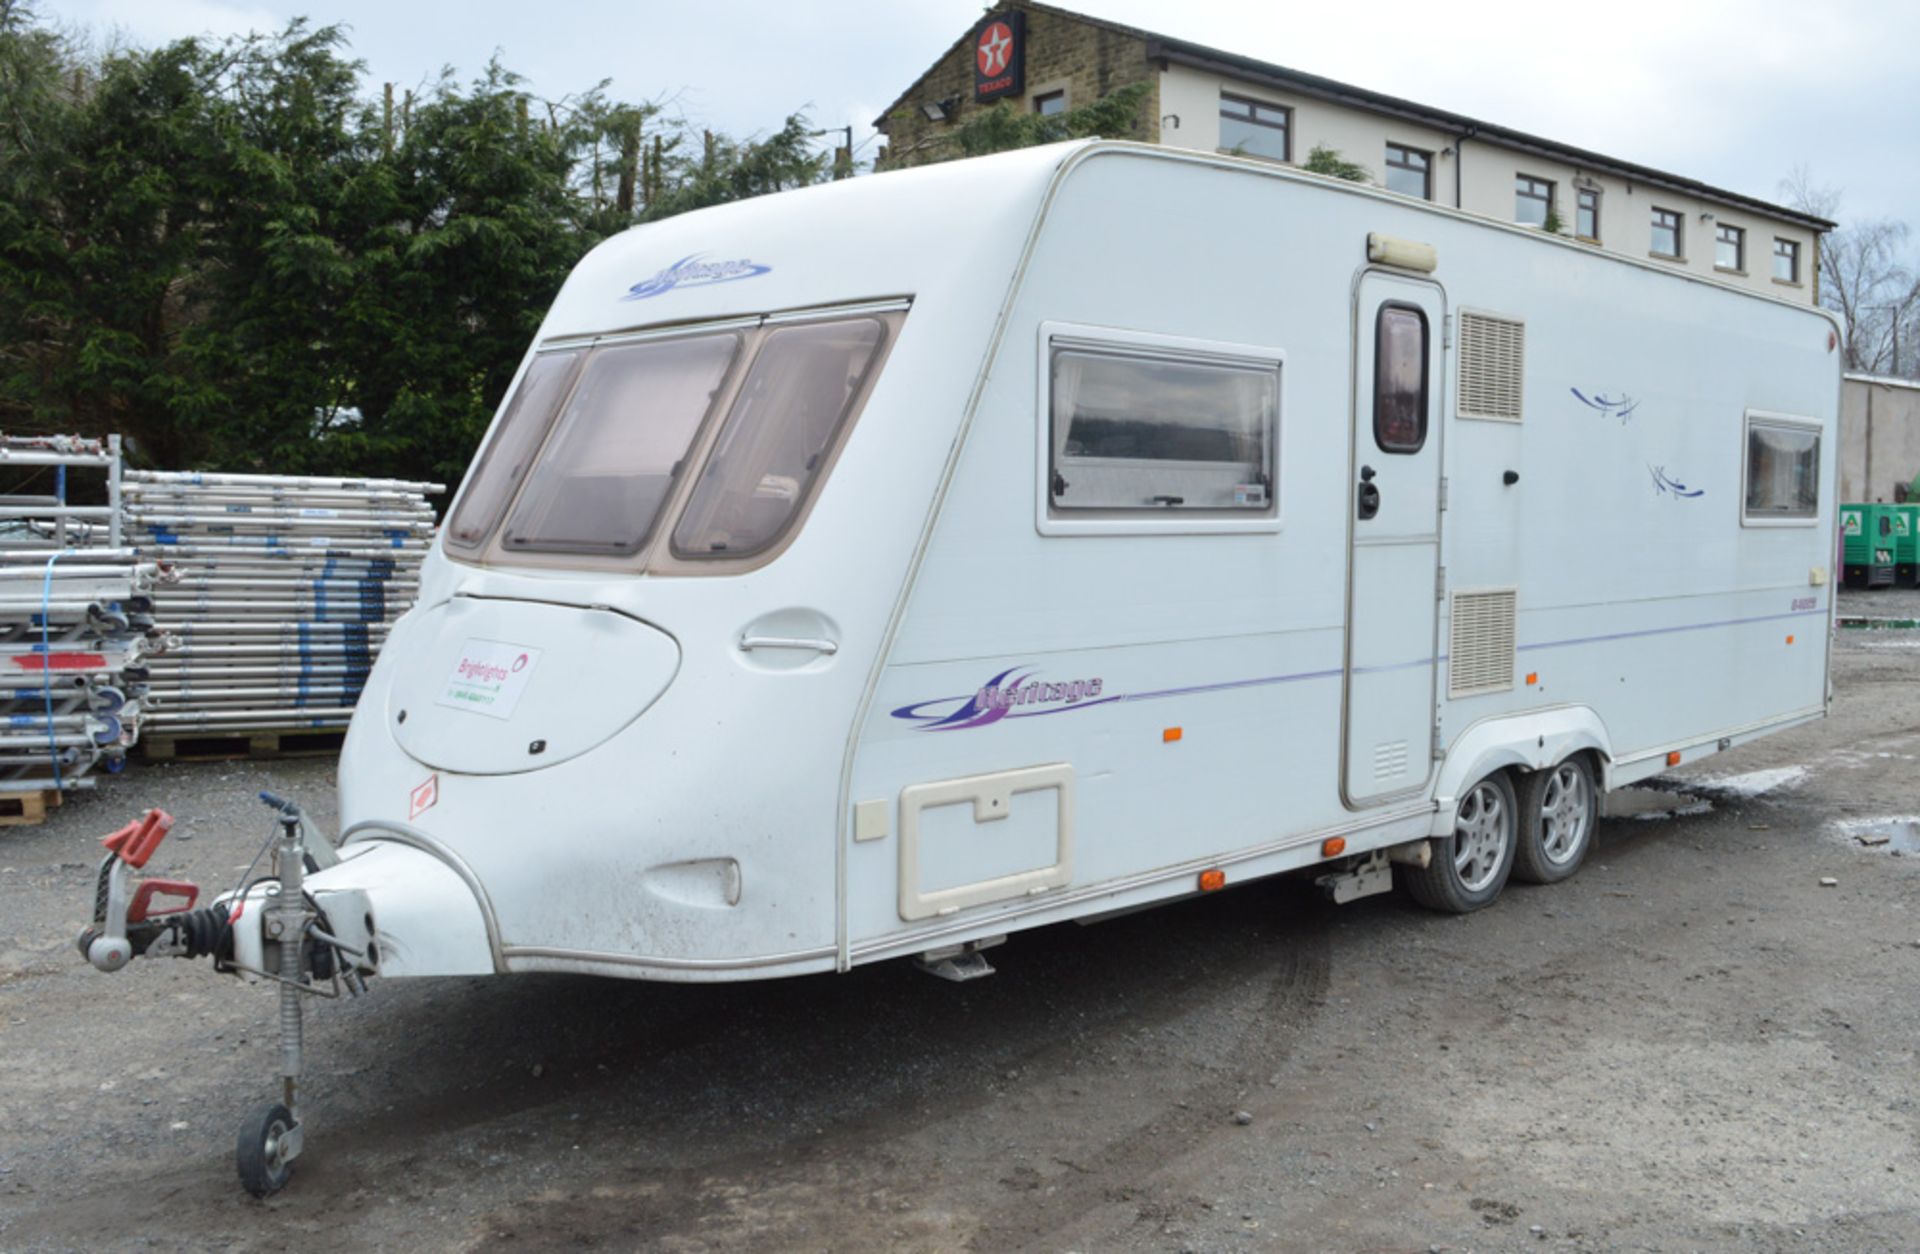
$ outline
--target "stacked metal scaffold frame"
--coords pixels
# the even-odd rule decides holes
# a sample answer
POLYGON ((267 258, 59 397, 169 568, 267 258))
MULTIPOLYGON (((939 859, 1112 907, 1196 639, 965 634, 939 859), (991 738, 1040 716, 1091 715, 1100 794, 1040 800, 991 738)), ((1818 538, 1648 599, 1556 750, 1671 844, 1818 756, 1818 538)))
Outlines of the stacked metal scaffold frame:
POLYGON ((444 485, 399 480, 179 472, 128 471, 122 487, 126 525, 140 554, 168 562, 177 577, 156 595, 155 615, 180 642, 152 664, 153 710, 146 719, 152 740, 344 729, 391 623, 413 602, 436 523, 427 496, 444 492, 444 485))
POLYGON ((117 772, 140 732, 151 661, 167 647, 170 639, 154 625, 152 594, 170 572, 121 545, 119 438, 0 436, 0 468, 50 472, 50 495, 0 495, 0 793, 12 797, 93 787, 96 767, 117 772), (75 506, 68 499, 68 471, 97 470, 105 474, 107 503, 75 506))

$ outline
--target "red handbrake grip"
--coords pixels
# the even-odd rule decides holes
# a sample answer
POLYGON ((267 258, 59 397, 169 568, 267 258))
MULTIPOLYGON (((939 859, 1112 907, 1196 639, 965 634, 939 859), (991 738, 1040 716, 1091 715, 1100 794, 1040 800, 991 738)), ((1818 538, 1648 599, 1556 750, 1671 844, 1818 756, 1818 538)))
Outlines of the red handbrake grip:
POLYGON ((103 839, 102 844, 115 854, 124 862, 137 869, 143 867, 164 839, 171 827, 174 818, 165 811, 156 808, 148 811, 146 815, 103 839))
POLYGON ((189 911, 194 906, 199 890, 198 886, 189 882, 155 879, 144 879, 139 882, 132 897, 128 913, 128 923, 140 922, 155 916, 189 911), (155 909, 153 902, 154 897, 177 898, 177 903, 166 903, 155 909))

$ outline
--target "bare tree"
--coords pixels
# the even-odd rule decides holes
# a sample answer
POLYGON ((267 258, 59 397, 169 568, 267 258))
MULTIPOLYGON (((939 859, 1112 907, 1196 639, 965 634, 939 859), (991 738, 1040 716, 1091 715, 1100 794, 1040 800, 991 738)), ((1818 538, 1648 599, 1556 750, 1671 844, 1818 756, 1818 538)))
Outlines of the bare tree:
MULTIPOLYGON (((1907 224, 1892 218, 1850 222, 1825 235, 1819 250, 1819 282, 1821 303, 1841 316, 1845 325, 1843 350, 1847 370, 1895 376, 1920 376, 1920 280, 1904 261, 1910 232, 1907 224)), ((1820 217, 1837 220, 1842 198, 1840 189, 1815 182, 1808 168, 1797 165, 1779 185, 1783 199, 1798 210, 1820 217)))

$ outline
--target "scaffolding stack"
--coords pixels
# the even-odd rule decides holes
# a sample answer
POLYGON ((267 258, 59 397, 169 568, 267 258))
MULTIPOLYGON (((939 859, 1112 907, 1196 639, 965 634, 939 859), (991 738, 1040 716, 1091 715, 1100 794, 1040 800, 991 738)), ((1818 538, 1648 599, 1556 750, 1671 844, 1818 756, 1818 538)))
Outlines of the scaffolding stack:
POLYGON ((51 493, 0 495, 0 794, 19 812, 0 814, 0 821, 38 820, 46 795, 93 787, 96 770, 118 771, 141 730, 150 664, 171 642, 155 625, 153 595, 171 572, 120 544, 119 484, 121 451, 118 439, 0 436, 0 468, 23 469, 50 482, 51 493), (68 502, 68 472, 75 469, 105 472, 107 504, 77 505, 68 502))
POLYGON ((255 743, 277 734, 343 731, 391 624, 417 596, 420 566, 435 532, 434 514, 426 498, 444 491, 443 485, 399 480, 176 472, 128 471, 122 486, 127 534, 142 557, 167 563, 175 578, 156 592, 154 615, 179 642, 151 663, 152 710, 146 717, 147 737, 154 742, 233 736, 255 743))

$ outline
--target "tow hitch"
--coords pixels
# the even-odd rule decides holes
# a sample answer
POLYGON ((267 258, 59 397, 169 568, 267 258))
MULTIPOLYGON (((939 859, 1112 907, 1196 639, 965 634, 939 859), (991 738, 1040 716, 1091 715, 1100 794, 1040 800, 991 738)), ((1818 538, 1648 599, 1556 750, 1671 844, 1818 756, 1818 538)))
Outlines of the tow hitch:
POLYGON ((137 957, 212 958, 216 969, 279 986, 281 1099, 257 1106, 239 1125, 235 1159, 242 1184, 253 1196, 264 1197, 284 1187, 304 1143, 304 1128, 297 1114, 297 1082, 303 1070, 303 996, 358 996, 379 965, 372 916, 365 894, 352 889, 314 894, 306 888, 306 876, 340 860, 324 836, 310 840, 303 813, 295 803, 264 792, 260 799, 275 812, 274 829, 236 890, 197 910, 198 886, 180 881, 135 878, 161 845, 174 820, 156 809, 102 840, 108 851, 99 868, 92 923, 79 936, 79 952, 100 971, 118 971, 137 957), (254 881, 247 878, 271 850, 272 873, 254 881))

